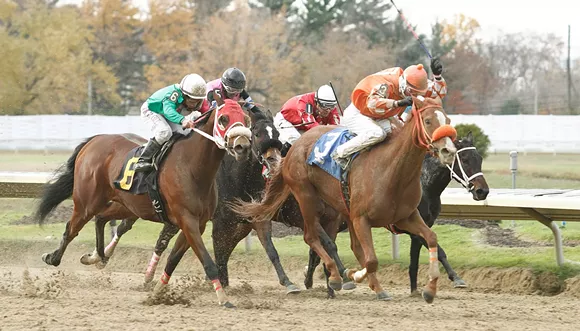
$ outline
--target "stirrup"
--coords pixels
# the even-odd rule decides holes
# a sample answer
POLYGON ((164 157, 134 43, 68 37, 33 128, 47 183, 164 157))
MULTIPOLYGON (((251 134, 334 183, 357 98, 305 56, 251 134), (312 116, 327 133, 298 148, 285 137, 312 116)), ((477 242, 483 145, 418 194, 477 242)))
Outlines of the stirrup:
POLYGON ((346 170, 349 166, 352 160, 352 155, 347 156, 346 158, 338 157, 339 156, 335 153, 334 152, 331 156, 334 161, 340 166, 342 170, 346 170))

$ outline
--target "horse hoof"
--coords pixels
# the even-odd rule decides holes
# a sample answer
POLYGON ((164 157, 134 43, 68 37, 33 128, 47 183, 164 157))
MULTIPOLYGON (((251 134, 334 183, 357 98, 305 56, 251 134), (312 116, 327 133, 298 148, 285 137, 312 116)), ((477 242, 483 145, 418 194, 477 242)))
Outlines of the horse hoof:
POLYGON ((223 306, 226 308, 235 308, 235 305, 231 303, 228 301, 226 302, 225 302, 223 306))
POLYGON ((380 301, 388 301, 392 300, 392 298, 386 291, 382 291, 377 293, 377 299, 380 301))
POLYGON ((287 290, 286 294, 297 294, 301 292, 300 288, 293 284, 289 284, 291 285, 286 286, 287 290))
POLYGON ((342 289, 345 290, 354 290, 356 288, 356 284, 354 282, 350 281, 348 282, 347 282, 342 285, 342 289))
POLYGON ((106 268, 104 267, 108 264, 106 262, 100 261, 96 263, 95 262, 95 267, 100 270, 101 269, 106 268))
POLYGON ((453 284, 454 288, 466 288, 468 287, 466 283, 463 279, 459 278, 455 278, 457 279, 454 279, 453 284))
POLYGON ((145 276, 144 282, 145 284, 149 284, 153 279, 154 278, 154 274, 152 273, 147 273, 145 276))
POLYGON ((342 279, 338 278, 339 279, 329 279, 328 284, 334 291, 340 291, 342 288, 342 279))
POLYGON ((91 260, 92 256, 90 253, 86 253, 88 254, 85 254, 80 258, 80 262, 85 265, 89 265, 93 264, 91 260))
POLYGON ((42 256, 42 261, 46 263, 47 264, 51 265, 51 263, 49 261, 50 254, 48 253, 44 253, 42 256))
POLYGON ((428 290, 423 290, 422 292, 422 296, 425 301, 430 304, 433 303, 433 302, 435 298, 435 294, 428 290))

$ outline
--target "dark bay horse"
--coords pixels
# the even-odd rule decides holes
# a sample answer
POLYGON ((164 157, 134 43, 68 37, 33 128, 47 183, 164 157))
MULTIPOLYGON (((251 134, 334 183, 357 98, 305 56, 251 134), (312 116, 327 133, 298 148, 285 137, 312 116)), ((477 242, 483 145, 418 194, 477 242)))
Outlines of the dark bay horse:
MULTIPOLYGON (((436 158, 428 154, 423 161, 421 176, 422 195, 418 210, 425 223, 431 228, 434 224, 441 210, 441 194, 453 178, 470 192, 476 201, 485 200, 489 192, 489 188, 481 170, 483 161, 473 144, 473 137, 470 131, 464 138, 453 141, 457 150, 455 161, 452 166, 444 165, 436 158)), ((411 238, 409 275, 412 294, 417 293, 417 277, 421 246, 427 247, 427 243, 419 236, 401 230, 395 227, 395 231, 409 234, 411 238)), ((452 268, 442 247, 438 244, 438 258, 444 267, 449 278, 453 283, 455 287, 467 287, 466 283, 462 280, 452 268)), ((319 264, 320 258, 311 250, 311 259, 306 274, 305 284, 311 284, 315 267, 319 264)))
POLYGON ((436 152, 442 163, 451 165, 455 157, 456 149, 452 141, 457 135, 439 102, 429 99, 422 101, 415 99, 412 111, 405 126, 388 140, 378 144, 367 152, 362 153, 353 161, 349 179, 351 203, 348 209, 342 198, 340 185, 334 178, 318 167, 308 165, 306 161, 315 143, 321 135, 333 129, 332 127, 319 127, 308 131, 294 144, 266 187, 265 195, 262 201, 247 203, 240 201, 231 206, 237 213, 258 222, 272 219, 291 193, 297 199, 304 219, 304 240, 321 258, 330 272, 329 283, 335 290, 341 289, 342 281, 336 262, 338 257, 331 258, 322 246, 317 231, 321 214, 321 199, 347 217, 352 249, 363 269, 356 272, 349 272, 348 276, 359 282, 369 277, 369 286, 382 301, 391 298, 382 288, 376 276, 378 261, 373 245, 371 227, 384 227, 394 223, 399 229, 421 236, 428 244, 430 255, 429 282, 423 291, 423 298, 430 303, 435 298, 439 276, 436 235, 424 222, 417 209, 421 198, 420 174, 425 153, 429 150, 436 152))
MULTIPOLYGON (((217 201, 215 178, 220 163, 226 152, 234 155, 237 160, 247 159, 250 152, 250 139, 249 120, 238 103, 226 99, 223 104, 210 111, 199 124, 199 130, 176 142, 164 161, 159 174, 160 191, 164 199, 168 218, 175 225, 181 229, 183 240, 188 247, 192 247, 196 255, 203 264, 207 276, 212 282, 220 304, 229 307, 233 306, 228 300, 218 278, 217 267, 206 249, 201 236, 207 221, 213 214, 217 201)), ((122 135, 98 135, 88 139, 77 147, 67 162, 65 171, 53 182, 46 185, 36 214, 40 224, 59 203, 72 196, 74 204, 72 217, 67 223, 59 249, 51 253, 43 255, 43 259, 47 264, 58 266, 67 246, 89 220, 99 214, 97 221, 102 223, 112 219, 137 216, 146 220, 160 221, 147 195, 134 195, 114 188, 113 182, 120 172, 128 152, 139 145, 122 135)), ((99 257, 104 257, 104 246, 97 247, 99 257)), ((167 283, 170 277, 163 277, 160 283, 167 283)))

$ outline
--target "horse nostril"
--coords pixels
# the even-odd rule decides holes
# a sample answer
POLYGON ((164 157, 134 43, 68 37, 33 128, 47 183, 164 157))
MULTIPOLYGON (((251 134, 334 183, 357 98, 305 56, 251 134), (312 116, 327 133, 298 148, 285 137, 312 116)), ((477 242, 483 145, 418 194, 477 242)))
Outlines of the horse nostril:
POLYGON ((484 190, 480 188, 479 187, 476 191, 476 193, 479 197, 480 196, 483 194, 484 190))
POLYGON ((449 149, 445 147, 446 148, 443 148, 439 151, 444 155, 449 155, 450 153, 449 149))
POLYGON ((244 152, 244 148, 241 144, 237 144, 239 145, 234 146, 234 151, 238 154, 240 154, 244 152))

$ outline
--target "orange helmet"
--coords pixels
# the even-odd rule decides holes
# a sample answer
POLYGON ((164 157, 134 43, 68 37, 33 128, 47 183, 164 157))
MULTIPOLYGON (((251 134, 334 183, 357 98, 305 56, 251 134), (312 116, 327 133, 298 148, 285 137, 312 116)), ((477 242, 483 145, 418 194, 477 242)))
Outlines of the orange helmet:
POLYGON ((428 88, 428 77, 427 73, 422 64, 412 65, 406 68, 403 72, 403 78, 404 86, 401 86, 401 91, 404 94, 405 89, 409 89, 412 94, 417 95, 424 95, 428 88))

